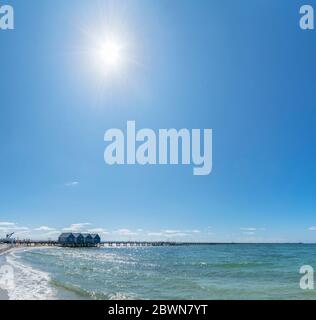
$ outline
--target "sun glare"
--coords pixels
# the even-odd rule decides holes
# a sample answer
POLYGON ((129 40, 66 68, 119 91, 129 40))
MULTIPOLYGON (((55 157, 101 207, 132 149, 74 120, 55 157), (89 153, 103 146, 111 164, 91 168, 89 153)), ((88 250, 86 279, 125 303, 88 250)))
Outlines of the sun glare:
POLYGON ((122 45, 118 42, 112 39, 99 44, 101 45, 96 49, 96 57, 98 61, 107 71, 111 70, 114 71, 120 68, 121 65, 123 61, 122 50, 123 49, 122 45))

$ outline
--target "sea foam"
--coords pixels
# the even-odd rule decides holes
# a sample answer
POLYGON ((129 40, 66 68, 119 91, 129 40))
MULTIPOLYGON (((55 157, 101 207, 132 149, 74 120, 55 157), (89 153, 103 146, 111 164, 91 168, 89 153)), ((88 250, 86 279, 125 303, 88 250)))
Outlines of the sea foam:
POLYGON ((35 269, 27 265, 21 263, 19 258, 14 252, 10 252, 6 257, 6 263, 13 268, 14 272, 14 287, 8 291, 8 295, 10 300, 52 300, 57 299, 56 292, 51 286, 50 283, 51 279, 49 274, 35 269))

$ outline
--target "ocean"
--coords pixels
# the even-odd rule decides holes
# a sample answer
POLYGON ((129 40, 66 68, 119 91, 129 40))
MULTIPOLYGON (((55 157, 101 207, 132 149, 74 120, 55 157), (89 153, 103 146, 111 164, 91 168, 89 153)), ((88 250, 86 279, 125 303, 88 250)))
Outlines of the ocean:
POLYGON ((1 258, 14 270, 16 288, 8 292, 10 299, 153 299, 293 299, 316 299, 316 290, 304 290, 300 289, 299 283, 302 276, 299 272, 301 266, 306 265, 316 266, 316 245, 296 244, 223 244, 217 245, 168 247, 104 248, 74 249, 66 248, 16 249, 1 258))

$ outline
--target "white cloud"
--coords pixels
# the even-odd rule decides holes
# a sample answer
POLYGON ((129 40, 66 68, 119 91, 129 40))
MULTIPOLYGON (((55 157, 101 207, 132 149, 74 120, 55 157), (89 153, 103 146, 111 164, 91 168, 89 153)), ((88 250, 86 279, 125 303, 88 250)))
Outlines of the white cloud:
POLYGON ((194 234, 201 233, 201 231, 199 230, 187 230, 189 231, 185 231, 185 233, 190 233, 194 234))
POLYGON ((173 234, 181 232, 180 230, 164 230, 162 231, 166 234, 173 234))
POLYGON ((13 226, 16 224, 12 222, 0 222, 0 226, 4 226, 8 227, 13 226))
POLYGON ((201 234, 201 231, 199 230, 187 230, 181 231, 183 230, 176 230, 168 229, 166 230, 162 230, 157 232, 155 231, 151 231, 146 233, 147 236, 150 237, 160 237, 161 240, 165 239, 166 240, 178 238, 189 237, 196 237, 196 236, 201 234))
POLYGON ((12 230, 21 231, 25 231, 30 229, 27 227, 21 227, 15 226, 17 227, 13 227, 12 230))
POLYGON ((53 231, 56 229, 45 226, 42 226, 34 229, 36 231, 53 231))
POLYGON ((10 232, 25 231, 30 229, 27 227, 21 227, 15 224, 5 225, 0 226, 0 231, 6 232, 10 232))
POLYGON ((262 231, 266 231, 266 228, 249 227, 248 227, 246 228, 240 228, 241 231, 250 232, 262 231))
POLYGON ((77 232, 81 231, 86 228, 90 225, 92 224, 90 223, 74 223, 76 224, 71 224, 69 227, 63 228, 63 231, 77 232))
POLYGON ((90 233, 99 233, 105 235, 105 234, 109 234, 110 233, 106 230, 102 228, 94 228, 92 229, 91 229, 86 230, 90 233))
POLYGON ((188 233, 180 232, 176 232, 178 233, 172 233, 166 234, 164 235, 168 238, 185 237, 189 236, 189 235, 188 233))
POLYGON ((201 231, 199 230, 163 230, 162 233, 163 236, 167 238, 184 237, 196 235, 201 233, 201 231))
POLYGON ((240 228, 241 231, 247 231, 252 232, 257 231, 257 228, 252 227, 249 227, 245 228, 240 228))
POLYGON ((79 185, 79 182, 77 181, 73 181, 65 183, 65 186, 68 187, 74 187, 79 185))
POLYGON ((137 233, 132 231, 128 229, 118 229, 120 230, 113 231, 113 235, 114 234, 122 236, 132 236, 137 235, 137 233))
POLYGON ((308 230, 311 231, 316 231, 316 226, 311 226, 313 227, 309 227, 308 230))

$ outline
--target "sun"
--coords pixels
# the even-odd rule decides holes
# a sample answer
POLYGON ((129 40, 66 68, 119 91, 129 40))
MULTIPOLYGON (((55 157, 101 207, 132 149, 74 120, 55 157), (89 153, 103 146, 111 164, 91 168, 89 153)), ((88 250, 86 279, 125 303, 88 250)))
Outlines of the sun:
POLYGON ((85 36, 87 40, 84 44, 84 49, 82 51, 86 58, 86 67, 90 74, 94 77, 96 81, 102 83, 99 85, 108 85, 121 84, 127 80, 135 65, 139 65, 135 57, 134 41, 126 35, 126 33, 120 30, 111 32, 110 27, 108 31, 90 30, 85 31, 85 36))
POLYGON ((113 71, 117 70, 122 66, 123 60, 123 48, 122 44, 118 41, 114 39, 110 39, 100 43, 96 49, 96 58, 103 68, 108 71, 113 71))

